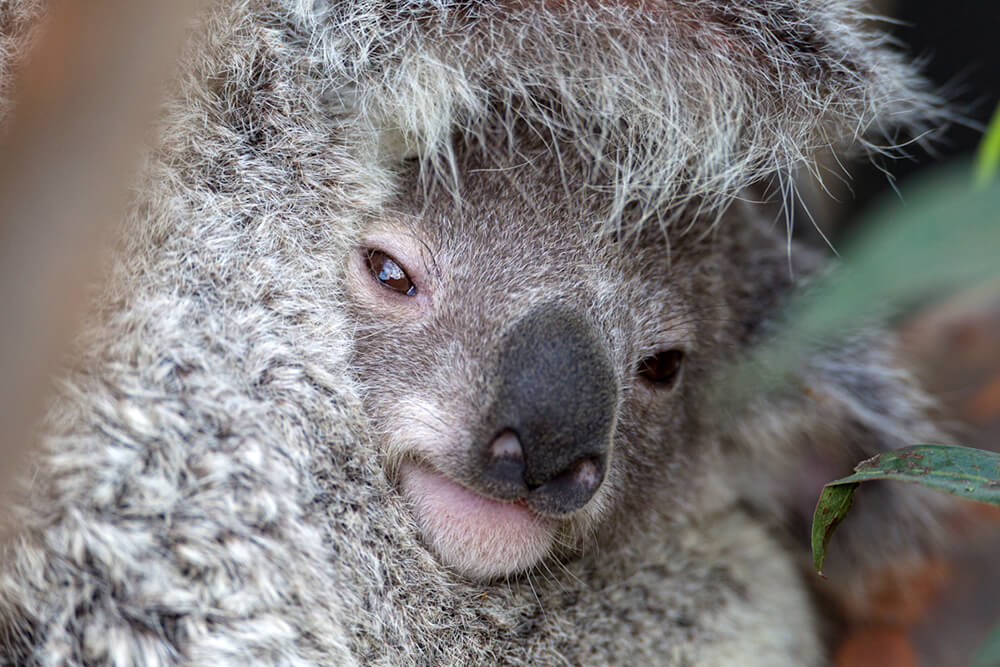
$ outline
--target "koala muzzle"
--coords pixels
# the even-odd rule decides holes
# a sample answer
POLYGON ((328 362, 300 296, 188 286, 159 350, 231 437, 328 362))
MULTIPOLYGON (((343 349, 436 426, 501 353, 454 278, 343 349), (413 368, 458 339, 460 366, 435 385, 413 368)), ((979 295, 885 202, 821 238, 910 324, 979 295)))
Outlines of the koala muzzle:
POLYGON ((533 310, 509 329, 500 343, 497 365, 497 390, 486 414, 487 437, 477 459, 481 486, 488 494, 505 499, 524 499, 532 509, 546 515, 563 515, 581 508, 593 497, 605 475, 616 414, 618 389, 608 352, 592 325, 580 313, 560 305, 550 305, 533 310))

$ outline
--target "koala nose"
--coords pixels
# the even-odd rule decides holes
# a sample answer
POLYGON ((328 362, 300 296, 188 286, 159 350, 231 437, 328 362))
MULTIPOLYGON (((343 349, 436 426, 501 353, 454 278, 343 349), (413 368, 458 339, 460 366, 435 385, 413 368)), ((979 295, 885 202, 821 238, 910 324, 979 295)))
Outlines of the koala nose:
POLYGON ((495 400, 489 410, 494 435, 483 453, 482 477, 488 488, 509 497, 523 497, 534 510, 547 515, 562 515, 580 508, 593 496, 604 478, 617 405, 617 384, 606 347, 598 338, 594 327, 578 312, 557 304, 533 310, 509 329, 500 343, 495 400))

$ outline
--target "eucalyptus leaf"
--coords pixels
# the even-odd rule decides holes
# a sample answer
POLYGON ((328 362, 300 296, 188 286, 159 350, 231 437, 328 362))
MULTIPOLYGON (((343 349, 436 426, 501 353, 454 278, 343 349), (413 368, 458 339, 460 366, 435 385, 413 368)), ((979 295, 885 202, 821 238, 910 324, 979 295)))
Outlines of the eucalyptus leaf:
POLYGON ((833 533, 846 516, 853 502, 854 493, 858 483, 839 485, 828 485, 823 489, 814 514, 811 538, 814 566, 819 575, 823 576, 822 567, 825 557, 827 547, 832 537, 833 533))
POLYGON ((852 475, 828 483, 824 488, 814 513, 812 532, 813 559, 816 570, 821 574, 827 547, 834 531, 849 511, 854 492, 860 483, 875 480, 894 480, 910 482, 971 500, 1000 506, 1000 453, 964 447, 940 445, 918 445, 880 454, 859 464, 852 475))

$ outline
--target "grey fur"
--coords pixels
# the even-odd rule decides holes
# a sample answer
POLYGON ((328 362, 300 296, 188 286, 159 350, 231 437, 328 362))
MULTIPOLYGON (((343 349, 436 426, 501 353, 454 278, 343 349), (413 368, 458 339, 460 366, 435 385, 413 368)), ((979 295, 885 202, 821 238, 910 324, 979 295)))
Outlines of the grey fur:
MULTIPOLYGON (((808 165, 813 150, 850 143, 875 150, 900 127, 918 135, 942 115, 910 67, 867 27, 853 3, 836 0, 745 2, 558 3, 253 1, 216 3, 196 27, 105 289, 50 411, 36 469, 11 520, 19 529, 2 557, 3 656, 11 664, 516 664, 823 665, 817 610, 787 548, 770 528, 783 510, 776 459, 794 467, 797 448, 821 436, 860 432, 869 451, 934 431, 921 395, 889 359, 871 352, 847 373, 834 354, 816 359, 814 376, 831 399, 820 405, 795 397, 763 404, 755 418, 722 435, 698 391, 717 367, 752 344, 792 283, 783 239, 733 200, 750 183, 808 165), (428 551, 411 508, 397 494, 387 389, 460 403, 474 380, 475 348, 525 308, 555 298, 581 303, 606 341, 622 394, 612 469, 598 499, 565 526, 557 549, 524 575, 482 582, 458 574, 428 551), (351 288, 351 266, 365 235, 392 216, 404 216, 432 253, 479 258, 510 278, 498 305, 446 301, 436 315, 472 328, 454 331, 454 356, 437 358, 432 338, 415 338, 413 354, 394 354, 351 288), (663 340, 643 340, 637 332, 652 330, 689 347, 689 362, 676 389, 656 395, 634 383, 634 363, 663 340), (742 508, 747 495, 727 465, 748 460, 762 474, 751 499, 765 514, 742 508), (861 394, 873 382, 891 408, 873 416, 861 394), (773 448, 757 451, 761 433, 773 448)), ((34 2, 7 0, 0 5, 0 27, 14 28, 34 2)), ((467 294, 483 297, 495 286, 474 276, 467 294)), ((3 42, 3 75, 19 48, 3 42)), ((816 261, 804 250, 793 255, 805 268, 816 261)), ((463 267, 445 263, 443 285, 463 267)))

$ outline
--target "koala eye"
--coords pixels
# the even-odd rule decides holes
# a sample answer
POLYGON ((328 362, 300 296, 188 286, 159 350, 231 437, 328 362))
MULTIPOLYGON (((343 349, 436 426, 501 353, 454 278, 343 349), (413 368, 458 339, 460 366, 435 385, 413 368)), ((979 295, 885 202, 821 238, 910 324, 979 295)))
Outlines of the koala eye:
POLYGON ((675 382, 680 372, 684 356, 684 352, 674 349, 663 351, 642 360, 638 367, 638 374, 646 380, 657 387, 668 387, 675 382))
POLYGON ((370 249, 366 253, 366 259, 368 267, 375 280, 385 287, 406 296, 415 296, 416 288, 412 281, 396 260, 384 252, 378 250, 370 249))

